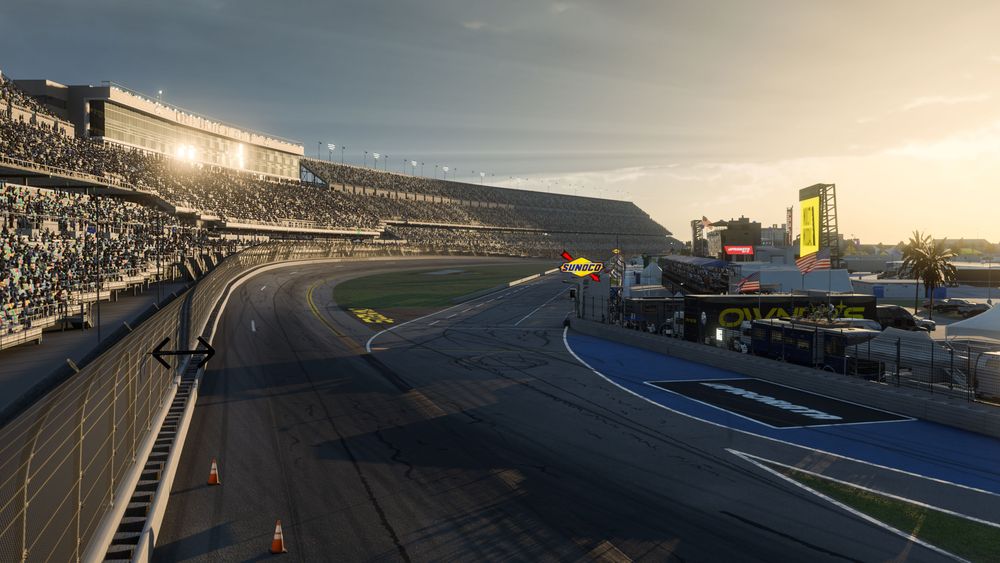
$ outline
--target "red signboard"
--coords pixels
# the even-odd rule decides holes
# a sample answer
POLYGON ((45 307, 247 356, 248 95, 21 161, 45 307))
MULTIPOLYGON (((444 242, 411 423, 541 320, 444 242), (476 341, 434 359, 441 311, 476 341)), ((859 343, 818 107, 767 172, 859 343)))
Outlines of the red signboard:
POLYGON ((754 255, 754 247, 747 245, 725 245, 724 250, 727 255, 754 255))

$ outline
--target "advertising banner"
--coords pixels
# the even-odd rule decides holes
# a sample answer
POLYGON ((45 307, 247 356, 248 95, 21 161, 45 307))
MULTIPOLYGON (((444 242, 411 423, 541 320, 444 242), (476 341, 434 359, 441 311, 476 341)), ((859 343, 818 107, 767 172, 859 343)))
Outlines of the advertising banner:
POLYGON ((820 199, 818 196, 800 200, 801 212, 801 219, 800 256, 806 256, 818 252, 819 248, 820 211, 820 199))

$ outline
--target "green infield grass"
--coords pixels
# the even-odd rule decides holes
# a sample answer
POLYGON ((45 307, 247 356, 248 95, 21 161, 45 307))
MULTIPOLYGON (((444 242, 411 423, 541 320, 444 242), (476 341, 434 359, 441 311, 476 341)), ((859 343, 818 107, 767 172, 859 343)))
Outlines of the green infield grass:
POLYGON ((453 299, 544 271, 552 267, 539 263, 449 267, 383 273, 351 279, 335 286, 334 299, 340 307, 347 308, 363 307, 376 309, 395 308, 428 308, 454 305, 453 299))
POLYGON ((970 561, 1000 562, 1000 528, 991 526, 908 502, 888 497, 790 469, 771 465, 771 467, 798 482, 894 528, 970 561))

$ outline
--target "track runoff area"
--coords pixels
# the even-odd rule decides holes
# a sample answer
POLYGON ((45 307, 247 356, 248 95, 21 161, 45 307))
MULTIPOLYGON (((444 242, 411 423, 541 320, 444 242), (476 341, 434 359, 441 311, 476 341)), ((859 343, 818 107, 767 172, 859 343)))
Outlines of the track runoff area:
POLYGON ((557 273, 448 306, 405 306, 393 297, 388 307, 336 302, 337 286, 357 277, 413 272, 415 287, 490 266, 521 263, 456 257, 289 266, 261 273, 234 290, 213 339, 217 353, 205 376, 153 557, 159 561, 240 561, 267 558, 280 520, 282 557, 300 561, 353 560, 595 560, 798 561, 953 560, 950 553, 888 526, 786 477, 790 467, 988 522, 997 522, 1000 458, 995 440, 584 336, 562 326, 572 309, 564 274, 557 273), (207 485, 214 457, 220 486, 207 485))

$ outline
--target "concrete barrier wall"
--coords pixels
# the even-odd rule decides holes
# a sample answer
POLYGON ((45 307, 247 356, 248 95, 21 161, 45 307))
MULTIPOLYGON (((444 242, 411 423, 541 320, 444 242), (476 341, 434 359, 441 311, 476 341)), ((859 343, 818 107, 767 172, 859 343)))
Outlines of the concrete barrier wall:
POLYGON ((1000 408, 938 394, 864 380, 722 349, 580 319, 572 322, 572 330, 591 336, 714 367, 828 396, 995 437, 1000 438, 1000 408))

